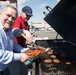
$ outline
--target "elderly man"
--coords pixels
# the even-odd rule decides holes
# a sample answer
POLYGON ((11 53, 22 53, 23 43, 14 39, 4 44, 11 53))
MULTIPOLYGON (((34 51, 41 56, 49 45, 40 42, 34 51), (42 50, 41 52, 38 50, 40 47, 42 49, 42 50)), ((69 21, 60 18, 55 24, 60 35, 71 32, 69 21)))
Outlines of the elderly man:
MULTIPOLYGON (((0 75, 10 75, 8 68, 8 67, 11 62, 20 61, 20 63, 25 61, 29 59, 29 57, 25 54, 27 53, 20 53, 26 50, 28 49, 26 48, 24 48, 18 44, 14 41, 14 35, 12 31, 12 27, 16 19, 17 15, 17 10, 14 6, 10 5, 6 5, 0 12, 0 75), (15 54, 13 51, 13 50, 16 52, 15 54)), ((15 70, 15 65, 14 68, 15 70)))

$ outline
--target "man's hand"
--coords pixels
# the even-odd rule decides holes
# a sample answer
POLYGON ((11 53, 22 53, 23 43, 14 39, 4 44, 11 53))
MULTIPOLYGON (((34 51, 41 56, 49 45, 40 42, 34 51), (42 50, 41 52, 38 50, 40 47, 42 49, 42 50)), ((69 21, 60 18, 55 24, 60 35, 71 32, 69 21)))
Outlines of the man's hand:
POLYGON ((29 59, 29 56, 26 55, 26 53, 21 53, 20 61, 23 62, 24 62, 29 59))
POLYGON ((23 32, 26 36, 26 43, 28 44, 32 43, 32 37, 31 33, 27 30, 23 30, 23 32))

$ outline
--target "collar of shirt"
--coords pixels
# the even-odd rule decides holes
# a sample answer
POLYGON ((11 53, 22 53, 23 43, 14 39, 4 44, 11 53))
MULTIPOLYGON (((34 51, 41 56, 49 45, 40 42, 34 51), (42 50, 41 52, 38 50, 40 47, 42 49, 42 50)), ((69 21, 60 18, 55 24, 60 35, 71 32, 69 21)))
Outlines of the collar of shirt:
POLYGON ((22 22, 23 21, 25 24, 24 18, 23 20, 22 16, 19 16, 22 22))

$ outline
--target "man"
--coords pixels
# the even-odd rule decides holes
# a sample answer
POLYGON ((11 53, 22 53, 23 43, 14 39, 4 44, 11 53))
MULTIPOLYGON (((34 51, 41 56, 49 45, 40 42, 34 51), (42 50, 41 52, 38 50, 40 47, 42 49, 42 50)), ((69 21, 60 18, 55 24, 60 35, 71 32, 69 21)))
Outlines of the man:
POLYGON ((14 42, 14 36, 11 28, 12 28, 13 25, 17 16, 17 10, 14 6, 10 5, 6 5, 0 12, 0 75, 10 75, 8 71, 8 66, 11 62, 15 61, 19 61, 23 62, 29 59, 29 57, 24 53, 22 53, 20 52, 26 49, 22 47, 21 46, 14 42), (19 53, 14 53, 13 51, 14 50, 17 52, 19 53))
MULTIPOLYGON (((31 7, 27 6, 24 6, 22 9, 21 15, 17 17, 17 18, 13 26, 13 29, 16 28, 27 30, 29 30, 28 21, 32 16, 33 16, 31 7)), ((22 36, 18 37, 15 37, 15 39, 16 43, 17 43, 23 47, 27 47, 25 44, 27 40, 22 36)), ((32 66, 30 63, 28 66, 25 67, 28 67, 28 75, 30 75, 30 73, 32 69, 31 70, 32 66)), ((31 36, 32 35, 28 34, 29 37, 28 40, 29 38, 28 42, 30 45, 31 36)))
MULTIPOLYGON (((33 15, 32 16, 32 11, 31 7, 27 6, 26 6, 22 8, 22 11, 20 16, 18 16, 13 26, 13 28, 18 28, 26 30, 29 30, 28 22, 27 22, 33 15)), ((25 38, 21 36, 22 37, 15 37, 15 41, 19 44, 24 47, 25 45, 26 39, 25 38)), ((28 39, 31 40, 31 38, 28 39)), ((30 38, 30 35, 29 36, 30 38)))

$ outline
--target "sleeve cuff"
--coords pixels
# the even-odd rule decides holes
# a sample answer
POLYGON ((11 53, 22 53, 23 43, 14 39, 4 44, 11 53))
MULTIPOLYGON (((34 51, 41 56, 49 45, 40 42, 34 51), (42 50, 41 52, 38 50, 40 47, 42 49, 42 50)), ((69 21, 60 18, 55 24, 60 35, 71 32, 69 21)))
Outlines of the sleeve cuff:
POLYGON ((14 56, 13 61, 17 61, 20 60, 20 53, 14 53, 14 56))
POLYGON ((23 48, 25 49, 21 50, 21 53, 25 52, 29 50, 29 48, 23 48))

